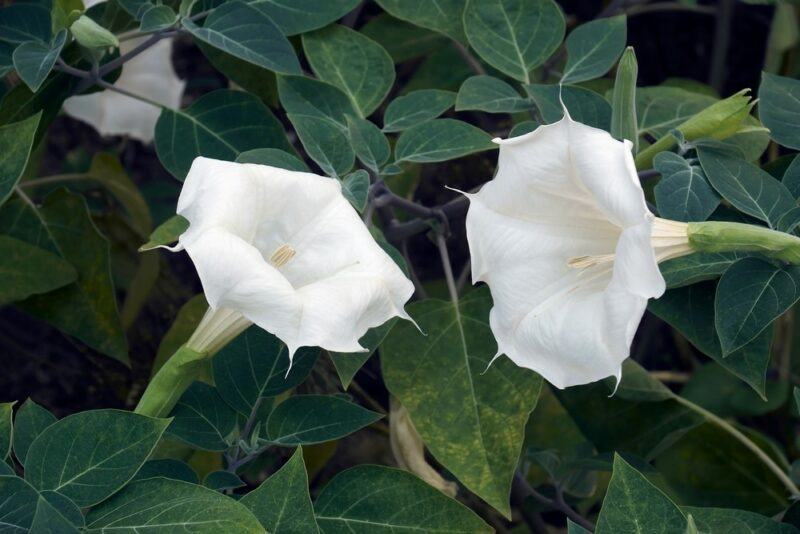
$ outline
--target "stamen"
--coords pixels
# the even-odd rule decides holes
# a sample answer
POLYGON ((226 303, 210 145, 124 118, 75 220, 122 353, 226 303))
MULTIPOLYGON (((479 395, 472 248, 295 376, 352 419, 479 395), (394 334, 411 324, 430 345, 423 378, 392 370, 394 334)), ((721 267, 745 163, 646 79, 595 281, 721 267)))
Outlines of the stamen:
POLYGON ((574 257, 568 260, 568 265, 573 268, 580 269, 591 267, 604 263, 613 262, 616 254, 604 254, 602 255, 594 255, 574 257))
POLYGON ((295 256, 296 252, 290 245, 286 244, 281 244, 274 252, 269 259, 269 262, 273 264, 276 267, 280 268, 287 263, 295 256))

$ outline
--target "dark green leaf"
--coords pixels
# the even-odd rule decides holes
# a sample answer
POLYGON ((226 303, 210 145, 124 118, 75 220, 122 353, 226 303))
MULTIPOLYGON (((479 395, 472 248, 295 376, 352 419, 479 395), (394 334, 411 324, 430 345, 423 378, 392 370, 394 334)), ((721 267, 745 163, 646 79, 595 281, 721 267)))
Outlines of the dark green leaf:
POLYGON ((438 33, 430 31, 395 18, 386 13, 382 13, 376 17, 372 18, 368 23, 359 29, 359 31, 382 46, 390 55, 396 64, 433 52, 437 48, 448 44, 447 38, 438 33))
POLYGON ((128 360, 127 341, 119 318, 114 287, 110 272, 109 245, 91 221, 84 198, 61 189, 48 195, 40 209, 35 210, 20 200, 8 202, 0 213, 0 228, 2 232, 59 255, 78 270, 78 282, 43 295, 36 295, 18 304, 25 311, 76 337, 91 347, 126 364, 128 360))
POLYGON ((24 465, 28 450, 33 442, 44 430, 57 421, 56 417, 47 410, 28 398, 22 405, 17 412, 14 423, 14 427, 13 446, 15 455, 22 465, 24 465))
POLYGON ((655 534, 663 533, 667 534, 682 532, 688 519, 677 505, 672 502, 667 496, 619 456, 615 455, 612 477, 598 519, 597 534, 614 534, 624 532, 644 532, 655 534))
POLYGON ((295 156, 289 153, 279 149, 267 148, 256 149, 243 152, 237 157, 236 162, 241 163, 249 163, 272 166, 294 171, 303 172, 309 172, 308 166, 301 160, 295 156))
POLYGON ((680 508, 686 515, 691 514, 700 532, 718 533, 757 534, 794 534, 798 531, 790 525, 782 524, 769 517, 747 511, 724 508, 707 508, 684 506, 680 508))
POLYGON ((470 44, 485 61, 505 74, 525 83, 530 83, 530 71, 541 64, 551 56, 564 39, 565 25, 564 17, 558 5, 552 0, 468 0, 464 14, 464 27, 470 44))
MULTIPOLYGON (((563 86, 560 90, 562 99, 572 118, 579 122, 608 131, 610 126, 612 112, 610 104, 600 95, 590 90, 579 87, 563 86)), ((559 85, 526 85, 525 89, 536 105, 546 123, 558 122, 563 116, 563 111, 559 95, 559 85)))
POLYGON ((80 508, 71 500, 62 494, 49 490, 39 492, 40 500, 45 500, 62 516, 67 519, 68 522, 77 527, 84 527, 85 523, 83 514, 80 508))
POLYGON ((753 340, 775 320, 800 299, 800 266, 781 266, 753 257, 738 260, 722 275, 717 289, 715 302, 716 316, 715 325, 720 339, 723 355, 727 356, 753 340))
POLYGON ((370 115, 382 102, 391 88, 395 77, 393 61, 387 52, 377 43, 360 33, 341 25, 332 25, 320 30, 303 35, 303 46, 308 60, 317 77, 341 89, 349 98, 362 117, 370 115))
POLYGON ((462 43, 466 43, 462 19, 464 0, 376 0, 379 5, 387 12, 393 16, 419 26, 442 33, 462 43))
POLYGON ((270 415, 266 427, 266 439, 277 445, 289 446, 311 444, 334 440, 350 434, 381 419, 383 415, 369 410, 336 396, 312 395, 294 395, 285 400, 274 409, 270 415))
POLYGON ((735 261, 745 256, 743 254, 731 252, 724 253, 697 253, 672 259, 658 265, 665 280, 668 288, 677 288, 708 280, 718 279, 735 261))
POLYGON ((568 57, 567 63, 561 79, 561 83, 574 83, 600 77, 610 70, 622 53, 625 47, 627 35, 626 16, 618 16, 598 19, 584 24, 573 30, 566 39, 566 45, 568 57))
POLYGON ((188 482, 195 484, 199 482, 198 477, 194 470, 186 463, 172 458, 159 459, 149 460, 142 465, 133 480, 134 481, 160 477, 188 482))
POLYGON ((29 532, 36 510, 39 498, 38 494, 35 489, 22 479, 12 475, 2 475, 0 479, 0 514, 3 530, 13 534, 29 532))
POLYGON ((373 465, 362 465, 341 472, 327 484, 315 502, 315 512, 320 529, 324 534, 415 531, 431 533, 489 533, 493 530, 468 508, 425 483, 414 475, 402 470, 373 465))
POLYGON ((308 488, 309 482, 303 458, 302 448, 298 447, 289 460, 257 488, 246 495, 240 502, 256 516, 263 527, 269 532, 293 534, 319 533, 308 488))
POLYGON ((797 119, 800 115, 800 81, 764 72, 758 94, 759 102, 759 116, 762 122, 770 131, 770 137, 780 144, 790 148, 800 149, 800 126, 797 119))
POLYGON ((355 8, 359 4, 359 0, 305 0, 299 3, 292 0, 257 0, 251 4, 268 16, 281 30, 285 35, 289 36, 307 32, 323 27, 339 19, 355 8))
POLYGON ((44 293, 51 291, 75 282, 78 276, 74 267, 59 256, 15 238, 0 235, 0 303, 8 303, 25 299, 33 295, 44 293))
POLYGON ((288 114, 317 117, 334 121, 343 131, 347 128, 346 115, 357 115, 356 111, 348 97, 334 86, 314 79, 295 76, 279 76, 278 81, 278 86, 280 102, 288 114))
POLYGON ((5 42, 0 41, 0 79, 6 75, 13 70, 13 61, 12 56, 14 48, 12 44, 5 42))
POLYGON ((220 395, 231 406, 247 417, 253 410, 259 398, 276 396, 302 383, 311 371, 320 351, 315 348, 301 348, 294 356, 291 369, 287 347, 275 336, 256 326, 251 326, 222 349, 213 359, 214 379, 220 395))
POLYGON ((160 478, 134 482, 120 492, 90 511, 86 520, 88 532, 107 532, 111 531, 130 532, 176 532, 176 525, 180 525, 182 531, 197 534, 217 534, 221 533, 262 534, 264 530, 249 510, 235 500, 210 489, 185 482, 160 478))
POLYGON ((655 194, 659 215, 665 218, 681 221, 703 221, 707 219, 719 204, 720 198, 710 185, 700 165, 693 165, 677 154, 670 152, 661 152, 654 158, 654 167, 661 175, 661 179, 655 187, 655 194))
POLYGON ((89 169, 86 174, 86 178, 98 182, 124 207, 130 218, 130 224, 136 232, 145 238, 152 230, 152 218, 146 201, 136 185, 131 179, 116 156, 105 152, 101 152, 94 155, 89 169))
POLYGON ((714 299, 715 287, 713 283, 701 283, 668 291, 660 298, 649 302, 648 309, 680 331, 695 347, 751 386, 763 399, 765 395, 765 376, 769 363, 772 332, 768 329, 747 345, 723 358, 722 352, 715 327, 714 299))
POLYGON ((138 250, 141 252, 152 250, 160 247, 164 247, 176 242, 180 236, 189 228, 189 221, 180 215, 174 215, 156 228, 152 233, 147 243, 140 246, 138 250))
POLYGON ((524 121, 514 125, 514 126, 509 133, 508 138, 520 136, 531 132, 535 130, 539 125, 536 121, 531 120, 527 121, 524 121))
POLYGON ((347 116, 349 138, 355 154, 364 165, 377 174, 381 166, 389 160, 391 150, 389 143, 386 137, 376 125, 368 120, 347 116))
POLYGON ((359 344, 368 350, 365 352, 349 353, 329 352, 341 382, 345 389, 349 387, 350 383, 357 372, 366 362, 382 342, 391 329, 398 320, 393 318, 386 322, 382 325, 374 328, 369 329, 359 341, 359 344))
POLYGON ((0 127, 0 152, 2 156, 0 160, 0 206, 12 194, 27 165, 34 142, 36 131, 41 118, 41 113, 37 113, 22 121, 9 124, 0 127))
POLYGON ((11 402, 7 403, 0 403, 0 462, 4 462, 11 450, 13 434, 12 413, 15 402, 11 402))
POLYGON ((117 0, 117 3, 129 14, 138 20, 154 5, 148 0, 117 0))
POLYGON ((800 157, 794 157, 791 163, 783 174, 782 182, 792 194, 795 199, 800 199, 800 157))
POLYGON ((198 99, 188 109, 181 111, 163 109, 155 128, 155 148, 162 163, 178 180, 183 180, 190 169, 192 161, 198 156, 233 161, 243 152, 252 149, 269 147, 292 151, 280 123, 264 104, 255 97, 241 91, 217 90, 198 99))
POLYGON ((194 37, 243 60, 273 71, 288 74, 298 74, 302 72, 293 48, 281 31, 267 15, 253 5, 238 1, 229 1, 214 9, 204 22, 202 27, 187 19, 182 20, 183 25, 194 37))
POLYGON ((168 28, 174 24, 178 18, 177 14, 167 5, 158 5, 146 10, 141 18, 140 32, 152 32, 168 28))
POLYGON ((119 410, 92 410, 71 415, 47 427, 31 444, 26 459, 25 477, 36 489, 56 491, 71 499, 80 507, 92 506, 102 501, 125 485, 135 474, 151 453, 168 424, 167 420, 157 419, 119 410))
POLYGON ((50 40, 52 30, 51 25, 51 18, 48 8, 43 5, 32 2, 21 3, 21 2, 0 9, 0 40, 15 43, 20 43, 31 40, 36 40, 45 42, 50 40))
POLYGON ((455 106, 455 111, 475 110, 493 113, 513 113, 526 110, 531 107, 531 103, 525 99, 512 87, 504 81, 492 76, 480 75, 468 78, 461 86, 458 93, 455 106))
POLYGON ((435 119, 412 127, 406 130, 400 135, 395 148, 395 159, 398 163, 404 161, 426 163, 444 161, 474 153, 496 148, 492 143, 490 135, 476 127, 464 122, 452 119, 435 119))
POLYGON ((541 378, 532 372, 518 367, 505 357, 489 365, 498 350, 489 326, 490 297, 487 290, 471 292, 461 300, 458 309, 450 302, 430 300, 410 305, 408 311, 427 335, 422 335, 411 322, 398 322, 381 345, 381 363, 387 387, 408 410, 415 426, 434 457, 467 487, 505 515, 511 514, 508 500, 511 483, 522 445, 525 424, 536 403, 541 385, 541 378))
POLYGON ((298 136, 308 154, 320 167, 326 175, 337 178, 344 175, 352 169, 355 161, 355 154, 346 135, 335 121, 316 116, 304 115, 296 115, 291 113, 287 116, 295 128, 298 136))
POLYGON ((397 132, 426 121, 434 119, 443 113, 455 104, 456 94, 452 92, 433 89, 422 89, 424 90, 413 91, 392 101, 387 107, 384 114, 384 132, 397 132))
POLYGON ((27 41, 21 44, 14 50, 12 58, 14 66, 19 76, 32 91, 37 92, 55 64, 66 41, 67 31, 62 29, 51 43, 47 44, 39 41, 27 41))
POLYGON ((702 167, 708 179, 716 190, 737 209, 769 224, 771 228, 776 228, 781 216, 796 206, 796 201, 787 188, 780 182, 756 166, 712 146, 699 146, 697 150, 702 167))
POLYGON ((364 169, 360 169, 346 176, 342 180, 342 193, 345 197, 357 211, 362 212, 366 206, 370 183, 369 174, 364 169))
POLYGON ((39 497, 30 530, 31 534, 73 534, 78 534, 78 529, 58 510, 49 502, 45 499, 39 497))
POLYGON ((169 426, 168 432, 185 442, 200 449, 212 451, 223 451, 229 447, 229 437, 236 425, 236 412, 226 404, 214 387, 202 382, 195 381, 183 394, 171 414, 172 422, 169 426))
POLYGON ((214 471, 206 475, 203 481, 203 486, 219 491, 230 490, 240 488, 246 485, 236 474, 228 471, 218 470, 219 471, 214 471))

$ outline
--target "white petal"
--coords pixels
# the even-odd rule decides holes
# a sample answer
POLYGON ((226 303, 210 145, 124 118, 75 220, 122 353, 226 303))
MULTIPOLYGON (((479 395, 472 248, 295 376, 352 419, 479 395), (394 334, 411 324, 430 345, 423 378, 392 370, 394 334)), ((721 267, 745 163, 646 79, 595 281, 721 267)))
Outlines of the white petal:
POLYGON ((341 193, 341 186, 335 179, 259 165, 233 163, 197 157, 188 175, 178 203, 178 213, 189 219, 190 227, 179 239, 195 263, 210 304, 234 309, 284 341, 292 352, 301 346, 317 346, 343 352, 363 350, 357 341, 370 329, 396 316, 409 318, 402 308, 414 292, 413 285, 385 252, 378 246, 359 217, 341 193), (277 251, 292 250, 287 262, 270 263, 277 251))
MULTIPOLYGON (((106 90, 90 94, 71 97, 64 102, 64 110, 68 115, 93 125, 101 135, 128 135, 148 144, 153 139, 155 124, 162 110, 153 105, 113 91, 106 90)), ((177 109, 186 83, 177 77, 171 62, 172 39, 164 39, 125 64, 115 86, 159 103, 169 108, 177 109)), ((119 53, 124 54, 140 43, 140 39, 122 42, 119 53)))

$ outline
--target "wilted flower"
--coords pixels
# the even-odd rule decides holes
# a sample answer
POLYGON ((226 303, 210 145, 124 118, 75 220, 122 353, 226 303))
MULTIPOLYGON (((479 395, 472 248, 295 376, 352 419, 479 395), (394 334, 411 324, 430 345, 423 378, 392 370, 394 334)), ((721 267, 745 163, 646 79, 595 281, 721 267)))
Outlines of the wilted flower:
MULTIPOLYGON (((64 110, 68 115, 90 124, 102 135, 128 135, 148 144, 153 139, 155 125, 162 109, 157 106, 111 90, 105 90, 99 92, 71 97, 64 102, 64 110)), ((154 45, 125 63, 121 73, 114 86, 174 109, 179 107, 185 82, 177 77, 171 62, 172 39, 164 39, 154 45)), ((127 53, 143 41, 147 37, 124 41, 120 45, 120 55, 127 53)))
POLYGON ((621 368, 649 299, 660 296, 666 287, 657 262, 691 252, 686 224, 655 218, 648 210, 634 165, 629 142, 615 141, 607 132, 575 122, 565 113, 564 119, 519 137, 495 141, 500 144, 498 175, 476 194, 467 195, 472 200, 467 217, 467 234, 472 260, 472 280, 488 283, 495 303, 490 315, 490 325, 498 343, 498 354, 504 353, 517 364, 534 370, 559 388, 596 381, 609 376, 620 378, 621 368))
POLYGON ((199 352, 214 351, 221 339, 228 339, 252 322, 280 338, 292 353, 301 346, 318 346, 332 351, 351 352, 363 350, 358 341, 369 328, 378 326, 394 316, 409 318, 403 307, 414 291, 413 285, 394 262, 378 245, 342 193, 339 180, 261 165, 232 163, 199 157, 194 161, 181 192, 177 210, 191 225, 180 237, 178 247, 186 250, 196 266, 211 311, 188 345, 199 352))

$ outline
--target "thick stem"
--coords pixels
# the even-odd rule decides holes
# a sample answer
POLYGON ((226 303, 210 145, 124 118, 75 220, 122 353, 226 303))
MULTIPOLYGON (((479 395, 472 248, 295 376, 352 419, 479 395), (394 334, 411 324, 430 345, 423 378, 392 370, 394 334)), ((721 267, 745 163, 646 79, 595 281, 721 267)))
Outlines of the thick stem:
POLYGON ((690 246, 697 252, 758 252, 773 258, 794 264, 800 264, 800 238, 794 235, 759 226, 741 223, 718 221, 688 223, 687 233, 690 246))
POLYGON ((200 377, 204 368, 203 361, 210 355, 198 352, 184 345, 175 352, 159 370, 149 383, 135 410, 136 413, 153 417, 164 417, 168 415, 179 399, 192 382, 200 377))

